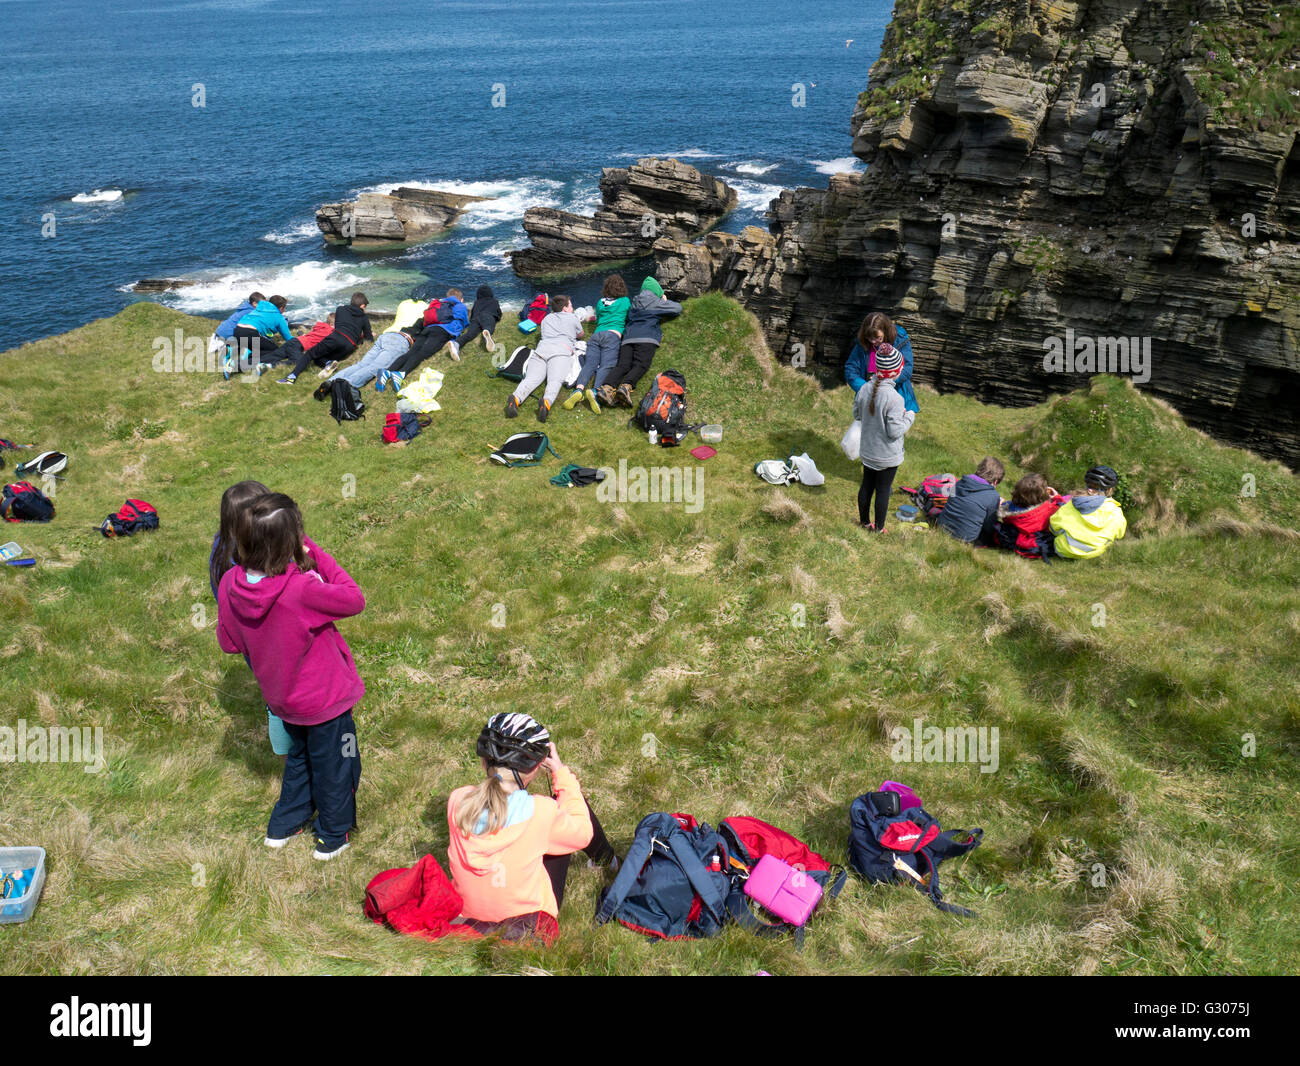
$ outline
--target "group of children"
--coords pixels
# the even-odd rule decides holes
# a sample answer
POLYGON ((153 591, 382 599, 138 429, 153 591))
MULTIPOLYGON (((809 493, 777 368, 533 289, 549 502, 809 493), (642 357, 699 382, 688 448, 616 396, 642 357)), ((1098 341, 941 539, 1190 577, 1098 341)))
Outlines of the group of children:
MULTIPOLYGON (((1084 489, 1064 496, 1048 485, 1043 475, 1030 474, 1016 482, 1010 501, 1004 500, 996 488, 1006 474, 1002 462, 986 456, 974 472, 959 479, 935 524, 958 540, 982 546, 1002 548, 1032 559, 1093 559, 1101 556, 1113 542, 1124 536, 1128 525, 1115 496, 1119 475, 1107 465, 1092 466, 1084 475, 1084 489)), ((907 332, 878 311, 865 317, 845 367, 845 379, 855 391, 854 420, 860 424, 859 453, 864 473, 858 496, 859 523, 870 532, 884 533, 894 478, 904 459, 904 439, 919 409, 911 382, 913 356, 907 332)))
MULTIPOLYGON (((336 621, 362 613, 365 597, 349 574, 305 533, 302 515, 292 499, 255 481, 242 481, 225 490, 209 562, 209 577, 218 605, 218 644, 224 652, 243 654, 265 698, 272 749, 284 758, 280 796, 271 814, 263 844, 281 850, 296 836, 309 831, 315 842, 314 859, 327 862, 345 852, 356 825, 356 793, 362 773, 354 710, 366 689, 336 621)), ((577 777, 561 760, 548 732, 526 713, 494 714, 475 743, 484 778, 450 793, 447 810, 449 831, 448 872, 464 903, 456 923, 469 935, 496 933, 510 940, 533 935, 550 942, 558 932, 558 915, 571 855, 583 849, 591 862, 617 867, 619 861, 581 790, 577 777), (543 770, 549 775, 551 795, 533 795, 528 788, 543 770)))

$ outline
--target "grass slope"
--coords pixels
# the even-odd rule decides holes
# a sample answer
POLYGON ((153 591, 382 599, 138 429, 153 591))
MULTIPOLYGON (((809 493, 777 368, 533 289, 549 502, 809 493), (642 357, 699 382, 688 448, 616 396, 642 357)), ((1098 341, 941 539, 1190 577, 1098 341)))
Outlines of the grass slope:
MULTIPOLYGON (((1213 443, 1117 379, 1033 409, 1004 410, 924 390, 900 483, 1000 454, 1012 478, 1034 468, 1065 490, 1096 460, 1127 474, 1131 536, 1096 564, 1042 566, 896 525, 881 539, 855 527, 858 469, 837 452, 851 400, 772 362, 746 313, 720 296, 691 300, 655 364, 681 368, 690 384, 692 416, 726 424, 719 457, 703 465, 703 508, 598 500, 595 489, 560 490, 546 483, 560 463, 511 472, 488 463, 488 450, 534 421, 501 418, 507 385, 486 377, 480 348, 448 373, 434 427, 405 449, 380 445, 381 416, 337 428, 304 382, 293 388, 152 371, 153 339, 212 326, 149 303, 0 357, 0 434, 71 453, 53 524, 8 529, 41 563, 0 574, 5 724, 103 725, 109 770, 15 763, 0 770, 0 844, 41 843, 49 852, 49 881, 33 921, 2 931, 8 972, 610 973, 1150 973, 1295 972, 1300 958, 1296 913, 1298 748, 1296 478, 1276 464, 1213 443), (621 928, 590 926, 601 874, 575 863, 554 949, 400 939, 362 918, 361 891, 374 872, 446 850, 445 795, 478 775, 471 744, 485 717, 503 708, 533 711, 551 727, 619 848, 650 810, 688 810, 705 819, 750 812, 791 830, 842 863, 850 799, 889 777, 909 782, 947 826, 984 826, 985 846, 943 870, 948 897, 981 913, 971 922, 936 913, 919 893, 853 883, 815 924, 803 952, 735 930, 714 941, 654 945, 621 928), (260 841, 279 783, 257 688, 241 659, 218 653, 205 568, 221 490, 251 476, 297 498, 313 536, 338 556, 368 594, 366 613, 342 624, 369 690, 357 713, 364 771, 356 846, 335 864, 312 863, 306 839, 274 855, 260 841), (936 726, 998 726, 1000 767, 891 762, 889 728, 919 719, 936 726), (808 449, 828 478, 824 488, 771 488, 752 476, 753 462, 808 449), (159 507, 160 532, 107 542, 93 528, 129 494, 159 507)), ((654 450, 615 413, 557 412, 547 429, 565 462, 697 466, 686 453, 654 450)))

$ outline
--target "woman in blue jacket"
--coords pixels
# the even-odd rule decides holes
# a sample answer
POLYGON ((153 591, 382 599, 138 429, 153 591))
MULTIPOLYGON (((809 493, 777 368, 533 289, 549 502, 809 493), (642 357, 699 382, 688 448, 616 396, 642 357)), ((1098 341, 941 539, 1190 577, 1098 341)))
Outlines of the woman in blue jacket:
POLYGON ((859 329, 856 340, 844 368, 845 379, 853 391, 854 397, 875 372, 874 358, 876 349, 883 343, 889 343, 903 355, 903 369, 895 381, 895 390, 904 401, 905 409, 914 413, 920 411, 912 384, 913 354, 908 334, 904 328, 895 324, 887 315, 874 311, 864 319, 859 329))

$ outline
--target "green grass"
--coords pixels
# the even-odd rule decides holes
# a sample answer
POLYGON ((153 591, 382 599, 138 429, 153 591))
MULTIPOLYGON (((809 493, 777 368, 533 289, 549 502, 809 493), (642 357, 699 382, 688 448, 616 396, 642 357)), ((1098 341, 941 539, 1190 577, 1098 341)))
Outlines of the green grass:
MULTIPOLYGON (((103 725, 108 769, 12 763, 0 771, 0 843, 44 845, 50 876, 34 919, 3 930, 8 972, 623 973, 1293 973, 1300 964, 1296 798, 1300 549, 1293 529, 1297 479, 1276 464, 1215 444, 1116 379, 1036 408, 1002 409, 923 389, 899 483, 1000 455, 1011 479, 1033 469, 1068 490, 1092 462, 1107 461, 1124 475, 1132 534, 1097 563, 1042 566, 897 525, 877 539, 855 527, 858 469, 837 452, 851 397, 772 363, 750 317, 724 297, 689 301, 655 363, 686 373, 693 419, 725 424, 719 456, 703 465, 703 508, 599 501, 595 488, 560 490, 546 482, 561 463, 511 472, 488 463, 487 451, 534 421, 501 418, 507 385, 487 377, 476 346, 447 375, 433 427, 405 449, 381 446, 382 395, 366 421, 336 427, 309 389, 152 371, 153 338, 212 326, 149 303, 0 357, 0 434, 71 454, 54 523, 7 529, 40 563, 0 574, 6 724, 103 725), (472 741, 489 713, 514 707, 537 713, 551 728, 620 849, 646 812, 685 809, 706 820, 748 812, 787 828, 842 863, 849 801, 889 777, 909 782, 946 826, 983 826, 985 845, 943 871, 948 897, 981 913, 965 923, 934 911, 919 893, 852 883, 811 929, 803 952, 735 930, 714 941, 650 945, 625 929, 590 925, 601 876, 575 863, 555 947, 415 942, 365 921, 361 890, 374 873, 446 850, 445 796, 477 776, 472 741), (357 713, 364 770, 355 847, 323 867, 304 840, 275 855, 260 845, 279 782, 257 687, 241 659, 218 652, 205 566, 222 489, 253 476, 299 500, 311 535, 335 554, 367 592, 366 613, 341 625, 368 687, 357 713), (888 728, 913 722, 999 727, 1000 767, 892 763, 888 728), (807 449, 827 476, 825 488, 772 488, 752 476, 753 462, 807 449), (104 541, 94 527, 129 494, 156 504, 163 528, 128 540, 104 541)), ((686 453, 652 449, 620 413, 557 412, 547 428, 565 462, 696 466, 686 453)))

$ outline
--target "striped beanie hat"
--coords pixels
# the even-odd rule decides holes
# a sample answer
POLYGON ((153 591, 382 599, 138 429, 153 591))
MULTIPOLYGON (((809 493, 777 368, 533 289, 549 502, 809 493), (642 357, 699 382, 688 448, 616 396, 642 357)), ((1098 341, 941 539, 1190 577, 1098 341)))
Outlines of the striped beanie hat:
POLYGON ((900 374, 903 368, 903 356, 894 346, 883 342, 875 351, 875 373, 882 378, 892 378, 900 374))

